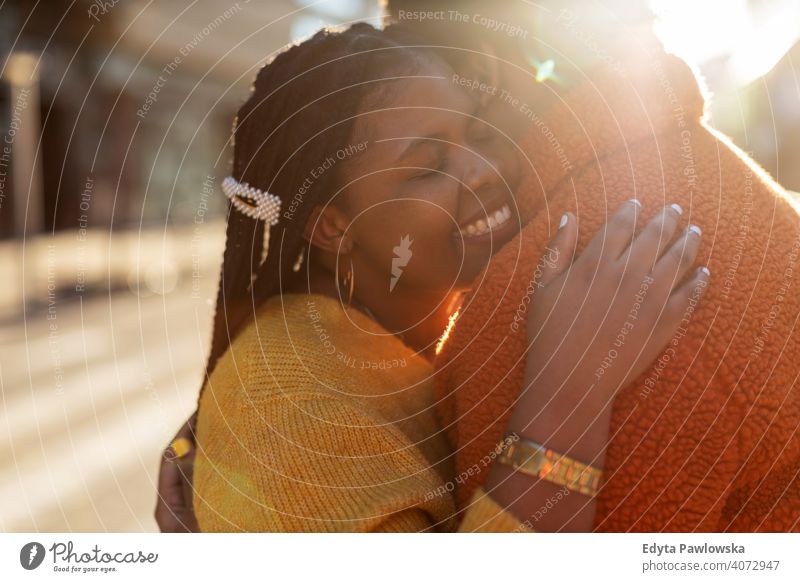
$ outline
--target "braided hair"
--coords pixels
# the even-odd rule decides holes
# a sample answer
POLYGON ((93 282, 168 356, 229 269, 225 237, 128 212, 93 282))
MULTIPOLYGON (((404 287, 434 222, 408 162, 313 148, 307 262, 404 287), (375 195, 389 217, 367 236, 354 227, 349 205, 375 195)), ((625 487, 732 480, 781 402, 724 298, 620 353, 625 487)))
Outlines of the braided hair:
POLYGON ((228 207, 226 241, 213 326, 212 344, 206 368, 206 379, 212 373, 218 360, 258 306, 302 276, 291 268, 305 244, 303 233, 313 208, 326 202, 339 189, 341 177, 335 168, 315 177, 310 186, 301 190, 301 186, 317 167, 334 152, 348 145, 352 137, 355 118, 365 105, 365 99, 373 100, 386 93, 385 78, 414 73, 423 57, 422 51, 407 49, 397 38, 393 39, 366 23, 359 23, 341 31, 323 30, 305 42, 290 47, 261 69, 254 82, 252 92, 237 114, 234 131, 233 178, 282 197, 282 211, 279 223, 271 228, 269 250, 262 265, 262 251, 265 224, 228 207))

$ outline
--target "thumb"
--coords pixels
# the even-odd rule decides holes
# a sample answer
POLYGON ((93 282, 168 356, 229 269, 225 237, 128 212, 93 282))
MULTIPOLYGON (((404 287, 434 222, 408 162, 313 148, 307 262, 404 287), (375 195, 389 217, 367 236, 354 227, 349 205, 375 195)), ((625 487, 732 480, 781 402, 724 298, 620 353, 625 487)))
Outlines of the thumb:
POLYGON ((546 248, 537 266, 537 280, 538 286, 545 286, 562 274, 571 264, 577 247, 577 221, 574 215, 568 212, 560 219, 559 228, 555 236, 546 248))

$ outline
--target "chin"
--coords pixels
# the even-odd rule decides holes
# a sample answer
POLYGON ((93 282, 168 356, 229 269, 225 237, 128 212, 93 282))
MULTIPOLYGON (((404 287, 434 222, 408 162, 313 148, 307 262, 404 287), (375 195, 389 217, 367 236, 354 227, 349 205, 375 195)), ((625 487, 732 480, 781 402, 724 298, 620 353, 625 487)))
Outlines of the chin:
POLYGON ((471 288, 472 284, 488 263, 488 260, 467 266, 466 263, 463 268, 459 273, 454 284, 454 290, 462 291, 471 288))

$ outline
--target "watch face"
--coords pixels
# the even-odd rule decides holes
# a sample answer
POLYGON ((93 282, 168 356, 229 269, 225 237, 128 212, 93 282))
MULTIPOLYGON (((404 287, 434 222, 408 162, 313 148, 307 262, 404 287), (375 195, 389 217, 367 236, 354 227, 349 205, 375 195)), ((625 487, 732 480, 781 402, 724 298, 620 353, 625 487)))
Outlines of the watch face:
POLYGON ((534 473, 539 474, 541 470, 546 462, 546 460, 540 448, 527 445, 520 448, 518 454, 520 464, 525 466, 526 470, 534 473))

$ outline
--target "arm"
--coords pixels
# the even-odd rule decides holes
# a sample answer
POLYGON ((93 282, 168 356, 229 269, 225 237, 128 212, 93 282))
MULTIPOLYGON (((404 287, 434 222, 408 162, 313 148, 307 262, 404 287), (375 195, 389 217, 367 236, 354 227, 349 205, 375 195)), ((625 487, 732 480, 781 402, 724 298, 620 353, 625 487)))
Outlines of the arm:
MULTIPOLYGON (((550 247, 555 257, 542 271, 529 319, 530 347, 522 392, 508 426, 511 431, 579 461, 602 469, 609 432, 612 404, 615 394, 647 369, 676 332, 690 299, 706 289, 708 271, 692 269, 701 238, 696 231, 679 229, 680 213, 668 206, 634 239, 636 220, 640 211, 638 204, 626 203, 574 263, 570 265, 577 239, 577 224, 570 215, 550 247)), ((572 492, 564 496, 562 487, 527 476, 495 463, 485 489, 524 522, 539 513, 534 525, 541 531, 591 531, 596 509, 595 499, 572 492), (542 501, 559 496, 563 497, 541 516, 542 501)))

